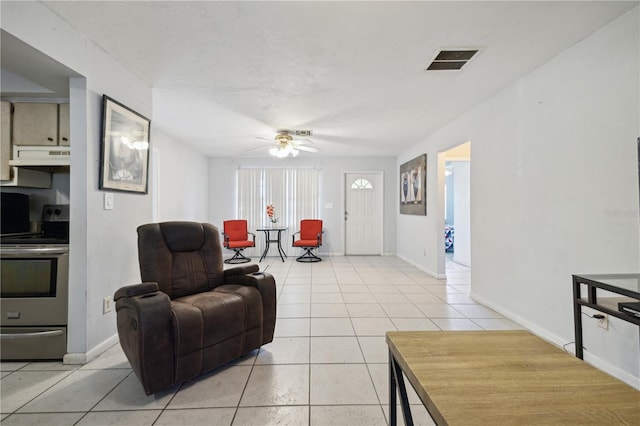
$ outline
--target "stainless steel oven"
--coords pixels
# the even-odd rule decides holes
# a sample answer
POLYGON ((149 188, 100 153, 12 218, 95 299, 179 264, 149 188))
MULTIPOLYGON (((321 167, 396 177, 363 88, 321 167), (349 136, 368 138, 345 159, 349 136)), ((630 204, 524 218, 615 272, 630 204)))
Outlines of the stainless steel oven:
POLYGON ((61 359, 66 352, 67 333, 69 246, 42 245, 10 246, 3 245, 1 253, 1 287, 0 310, 2 314, 0 333, 0 352, 2 360, 31 359, 61 359))
POLYGON ((31 233, 6 235, 2 236, 0 250, 0 314, 0 359, 5 360, 62 359, 66 351, 67 341, 68 293, 69 263, 68 227, 68 206, 57 205, 44 207, 42 233, 31 233))

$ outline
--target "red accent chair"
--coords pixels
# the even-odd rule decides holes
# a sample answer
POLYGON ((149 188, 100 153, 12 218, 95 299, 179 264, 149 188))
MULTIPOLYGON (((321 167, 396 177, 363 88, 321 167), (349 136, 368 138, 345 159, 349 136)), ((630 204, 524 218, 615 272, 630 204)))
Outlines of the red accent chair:
POLYGON ((322 220, 308 219, 300 220, 300 230, 292 235, 292 246, 303 248, 306 252, 297 258, 295 259, 300 262, 318 262, 322 260, 321 258, 312 253, 312 250, 319 248, 322 244, 322 234, 324 233, 322 220), (299 234, 299 240, 295 239, 296 234, 299 234))
POLYGON ((249 262, 251 259, 242 255, 242 250, 248 247, 255 247, 255 235, 247 230, 247 220, 228 220, 223 222, 224 229, 223 233, 224 239, 224 247, 235 251, 233 257, 224 260, 224 263, 231 264, 236 264, 249 262), (249 234, 252 235, 252 240, 249 239, 249 234))

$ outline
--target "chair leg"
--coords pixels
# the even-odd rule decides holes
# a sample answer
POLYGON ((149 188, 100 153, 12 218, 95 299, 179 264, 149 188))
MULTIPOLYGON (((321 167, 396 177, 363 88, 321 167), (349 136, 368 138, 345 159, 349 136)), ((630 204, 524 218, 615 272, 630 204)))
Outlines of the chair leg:
POLYGON ((306 247, 302 247, 305 249, 305 253, 297 258, 296 257, 296 261, 301 262, 318 262, 322 260, 321 258, 315 255, 312 251, 315 247, 308 248, 306 247))
POLYGON ((251 261, 251 258, 246 257, 241 253, 242 249, 233 249, 235 252, 234 256, 228 259, 224 260, 224 263, 231 264, 235 264, 246 263, 251 261))

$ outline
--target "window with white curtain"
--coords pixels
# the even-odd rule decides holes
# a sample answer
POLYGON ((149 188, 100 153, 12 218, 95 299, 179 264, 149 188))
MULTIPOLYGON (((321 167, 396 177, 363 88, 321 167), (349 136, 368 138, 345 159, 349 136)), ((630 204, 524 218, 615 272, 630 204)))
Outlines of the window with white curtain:
MULTIPOLYGON (((314 169, 264 169, 240 168, 238 172, 238 218, 247 219, 249 231, 255 233, 258 228, 273 226, 289 228, 289 233, 298 231, 300 219, 318 219, 318 200, 319 192, 318 171, 314 169), (267 205, 274 205, 274 216, 277 220, 277 224, 272 224, 269 220, 266 209, 267 205)), ((262 233, 256 233, 257 240, 263 237, 262 233)), ((283 237, 283 246, 287 245, 283 237)))

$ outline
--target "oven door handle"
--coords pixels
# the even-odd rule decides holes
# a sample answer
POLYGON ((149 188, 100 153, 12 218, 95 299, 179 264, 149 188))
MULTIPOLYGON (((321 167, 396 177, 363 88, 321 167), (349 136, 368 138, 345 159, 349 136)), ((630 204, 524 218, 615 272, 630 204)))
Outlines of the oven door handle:
POLYGON ((64 334, 63 330, 52 330, 50 331, 46 331, 26 333, 6 334, 8 333, 0 334, 0 338, 8 340, 20 339, 24 339, 37 337, 41 337, 58 336, 64 334))
POLYGON ((2 247, 1 254, 14 255, 18 255, 41 254, 64 254, 68 253, 68 247, 10 247, 2 247))

